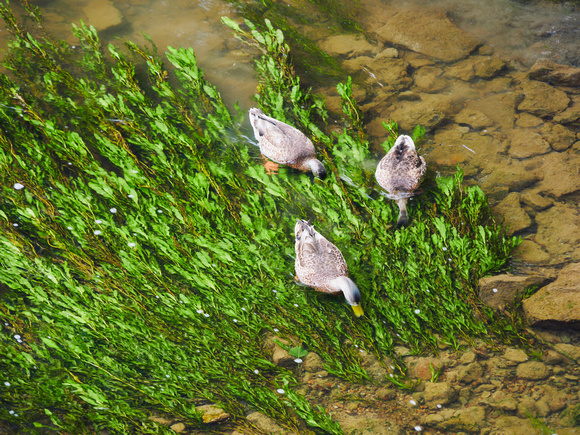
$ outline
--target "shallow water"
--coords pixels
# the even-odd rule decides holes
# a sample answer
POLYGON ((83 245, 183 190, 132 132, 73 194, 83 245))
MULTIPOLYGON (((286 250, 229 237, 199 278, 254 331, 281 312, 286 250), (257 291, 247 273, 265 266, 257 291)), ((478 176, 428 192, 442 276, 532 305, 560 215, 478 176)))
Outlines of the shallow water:
MULTIPOLYGON (((490 52, 504 61, 509 71, 490 83, 491 89, 477 82, 460 80, 450 74, 448 65, 439 61, 430 64, 436 67, 447 84, 439 91, 427 90, 430 95, 440 94, 451 97, 457 104, 456 111, 464 107, 474 108, 483 113, 495 123, 490 130, 479 131, 477 138, 473 132, 462 131, 459 122, 450 127, 449 123, 434 127, 421 147, 431 170, 444 172, 458 164, 463 168, 468 178, 480 184, 491 197, 493 206, 503 200, 509 192, 521 192, 528 188, 527 183, 506 188, 489 181, 492 174, 503 171, 517 178, 522 173, 511 169, 525 167, 524 172, 542 171, 527 194, 544 194, 537 181, 561 172, 560 158, 568 158, 562 153, 550 152, 534 157, 515 158, 507 152, 506 141, 514 131, 517 112, 503 113, 496 107, 504 102, 489 94, 508 95, 515 101, 520 97, 513 92, 522 74, 539 58, 547 58, 561 64, 576 66, 580 64, 579 34, 580 10, 567 4, 522 4, 509 0, 491 0, 487 2, 450 0, 393 2, 384 0, 366 0, 345 6, 330 5, 331 12, 324 12, 309 2, 295 2, 274 5, 267 13, 289 12, 284 18, 302 34, 318 43, 329 37, 354 28, 368 29, 373 19, 391 9, 443 9, 454 24, 488 47, 490 52)), ((220 21, 221 16, 229 16, 241 22, 238 5, 217 0, 189 1, 181 0, 111 2, 107 0, 87 0, 83 1, 58 0, 37 2, 45 19, 45 26, 53 35, 74 45, 75 39, 71 32, 72 23, 84 22, 96 26, 104 46, 109 43, 121 46, 123 39, 146 44, 143 34, 150 35, 161 53, 168 46, 192 47, 208 79, 217 85, 227 103, 232 107, 237 101, 243 111, 252 106, 257 84, 247 47, 243 47, 220 21)), ((564 239, 564 245, 560 246, 561 235, 553 226, 552 217, 526 208, 532 220, 531 224, 516 233, 525 236, 531 255, 524 255, 524 261, 534 263, 561 263, 580 258, 575 249, 576 235, 564 239)), ((361 98, 373 147, 379 160, 381 152, 379 145, 386 133, 380 126, 400 104, 397 94, 387 94, 383 84, 364 66, 356 79, 365 97, 361 98), (371 119, 378 127, 373 130, 371 119)), ((317 92, 331 92, 334 85, 349 73, 344 72, 328 81, 325 76, 299 67, 299 73, 317 92)), ((577 226, 579 210, 570 196, 556 197, 556 205, 565 207, 570 227, 577 226)), ((413 72, 428 60, 408 50, 400 50, 400 58, 411 63, 413 72)), ((563 171, 574 171, 576 162, 563 166, 563 171)), ((510 204, 500 212, 510 214, 510 204)), ((576 127, 572 126, 570 134, 577 134, 576 127)), ((335 105, 334 110, 340 114, 340 108, 335 105)), ((418 92, 411 86, 410 92, 418 92)))

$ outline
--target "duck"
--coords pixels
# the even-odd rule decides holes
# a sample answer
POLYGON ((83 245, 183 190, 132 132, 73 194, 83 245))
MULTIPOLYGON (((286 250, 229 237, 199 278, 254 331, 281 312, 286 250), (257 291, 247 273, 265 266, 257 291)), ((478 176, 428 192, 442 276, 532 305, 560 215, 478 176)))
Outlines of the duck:
POLYGON ((296 277, 298 281, 320 292, 334 294, 343 293, 347 303, 352 307, 355 315, 360 318, 364 313, 361 304, 361 295, 357 286, 348 276, 348 270, 346 262, 340 250, 317 231, 309 221, 298 219, 295 228, 295 249, 296 253, 295 264, 296 277))
POLYGON ((406 205, 408 200, 418 188, 425 177, 427 166, 424 158, 418 155, 413 141, 411 137, 406 135, 400 135, 393 146, 385 156, 381 159, 376 168, 375 177, 379 185, 388 193, 390 198, 396 200, 399 209, 399 213, 397 225, 399 227, 408 226, 409 220, 406 205))
POLYGON ((326 170, 321 161, 316 158, 314 145, 306 135, 294 127, 283 122, 265 115, 259 108, 251 108, 249 111, 249 116, 256 140, 258 141, 261 153, 271 160, 277 163, 284 164, 305 172, 311 171, 317 178, 324 179, 326 176, 326 170))

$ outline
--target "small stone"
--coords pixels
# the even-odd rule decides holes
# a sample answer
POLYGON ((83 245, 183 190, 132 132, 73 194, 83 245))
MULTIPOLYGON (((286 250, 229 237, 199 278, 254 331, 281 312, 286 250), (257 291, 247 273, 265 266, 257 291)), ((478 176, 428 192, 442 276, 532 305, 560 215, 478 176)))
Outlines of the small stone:
POLYGON ((492 408, 499 409, 510 412, 516 411, 518 405, 518 401, 514 398, 508 395, 503 391, 497 391, 491 395, 490 399, 489 404, 492 408))
POLYGON ((528 357, 524 351, 520 349, 512 348, 507 348, 503 356, 505 359, 514 363, 520 363, 524 362, 528 360, 528 357))
POLYGON ((530 69, 528 72, 528 76, 533 79, 544 81, 559 85, 574 87, 580 86, 580 68, 576 68, 568 65, 561 65, 549 60, 545 58, 539 58, 536 62, 530 69))
POLYGON ((530 207, 536 211, 541 211, 546 209, 550 207, 554 204, 554 200, 544 195, 541 195, 537 193, 531 192, 522 192, 520 196, 521 202, 530 207))
POLYGON ((472 362, 476 361, 476 357, 475 353, 471 351, 468 351, 464 353, 459 360, 460 363, 465 365, 467 364, 474 363, 472 362))
POLYGON ((149 420, 153 421, 162 425, 169 426, 172 422, 173 420, 162 417, 154 416, 149 416, 148 419, 149 420))
POLYGON ((89 24, 95 27, 95 29, 99 32, 118 25, 122 23, 123 17, 121 13, 110 0, 92 0, 84 7, 83 11, 87 18, 89 24))
POLYGON ((450 383, 446 382, 436 382, 438 383, 427 382, 425 384, 424 399, 427 404, 432 407, 436 407, 437 404, 442 405, 446 405, 454 402, 458 395, 456 391, 452 387, 450 383))
POLYGON ((573 345, 564 343, 558 343, 554 345, 554 349, 559 352, 565 356, 574 360, 580 364, 580 346, 573 345))
POLYGON ((182 433, 185 429, 186 425, 180 422, 178 423, 176 423, 170 426, 170 429, 177 433, 182 433))
POLYGON ((516 370, 516 375, 522 379, 535 380, 540 380, 545 378, 549 376, 550 372, 549 368, 545 364, 541 362, 535 361, 531 361, 519 364, 516 370))
POLYGON ((529 81, 523 83, 522 87, 524 92, 524 100, 518 106, 518 110, 527 112, 535 116, 542 117, 552 117, 558 113, 566 109, 570 101, 566 93, 554 87, 542 82, 529 81))
POLYGON ((511 133, 511 139, 509 151, 508 150, 510 156, 517 159, 526 159, 534 156, 546 154, 551 151, 550 143, 549 143, 539 134, 535 132, 531 132, 526 129, 522 129, 516 128, 511 133))
POLYGON ((412 372, 414 376, 420 379, 426 380, 430 380, 432 377, 432 370, 441 370, 444 366, 441 360, 435 358, 425 357, 417 358, 416 362, 412 368, 412 372))
POLYGON ((544 363, 548 364, 549 365, 557 365, 561 363, 563 359, 561 354, 555 351, 550 349, 546 353, 543 358, 544 363))
POLYGON ((516 122, 516 126, 522 128, 530 128, 540 126, 544 122, 541 118, 537 117, 525 112, 523 112, 518 115, 516 122))
POLYGON ((202 413, 202 418, 204 423, 213 423, 225 420, 229 418, 230 414, 226 413, 223 409, 216 405, 209 404, 207 405, 198 406, 194 409, 202 413))
POLYGON ((305 371, 311 373, 315 373, 321 371, 323 368, 323 362, 320 356, 313 352, 309 352, 304 358, 303 366, 305 371))
POLYGON ((474 362, 470 364, 459 369, 457 375, 457 381, 465 383, 471 383, 476 381, 480 381, 483 374, 483 368, 481 364, 477 362, 474 362))
POLYGON ((498 205, 493 208, 494 213, 499 214, 504 220, 505 224, 507 227, 507 233, 510 235, 526 229, 530 227, 532 223, 531 219, 524 209, 521 207, 520 198, 520 194, 516 192, 510 192, 498 205))

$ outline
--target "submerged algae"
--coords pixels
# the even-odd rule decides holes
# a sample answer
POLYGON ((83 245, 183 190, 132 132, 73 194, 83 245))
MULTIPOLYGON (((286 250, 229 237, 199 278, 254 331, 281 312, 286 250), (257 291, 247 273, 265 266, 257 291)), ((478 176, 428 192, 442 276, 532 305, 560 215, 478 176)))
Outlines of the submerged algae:
MULTIPOLYGON (((433 179, 413 204, 412 226, 395 231, 396 205, 380 197, 372 176, 376 160, 359 130, 360 118, 343 121, 352 126, 333 136, 326 134, 324 101, 304 90, 294 73, 284 35, 265 20, 265 31, 225 20, 242 39, 263 49, 255 64, 261 84, 257 100, 265 111, 308 132, 330 172, 324 183, 283 167, 276 176, 268 176, 258 161, 259 151, 248 140, 241 113, 231 115, 213 84, 205 80, 191 49, 167 49, 178 86, 170 85, 172 78, 155 51, 127 43, 133 62, 115 46, 102 51, 95 29, 82 26, 74 30, 81 44, 78 50, 35 37, 16 23, 8 6, 0 9, 14 36, 7 65, 13 76, 0 78, 0 278, 1 304, 0 365, 7 386, 0 392, 0 415, 6 428, 28 430, 45 425, 65 431, 170 432, 146 418, 152 414, 170 414, 195 427, 204 425, 195 405, 216 402, 233 417, 232 425, 243 425, 247 407, 260 410, 295 432, 305 424, 320 432, 341 433, 340 426, 296 391, 294 373, 273 365, 262 345, 267 331, 294 337, 303 348, 321 355, 329 372, 354 382, 368 379, 355 344, 380 358, 394 357, 393 345, 404 343, 416 352, 436 349, 436 337, 454 347, 460 339, 494 334, 498 319, 508 328, 507 340, 519 339, 516 328, 481 308, 473 286, 481 276, 502 267, 518 240, 506 237, 491 216, 483 193, 476 187, 464 187, 461 176, 433 179), (298 287, 293 280, 293 229, 296 218, 310 218, 343 252, 354 280, 362 291, 366 317, 355 319, 346 303, 298 287), (135 72, 145 65, 146 78, 135 72)), ((341 88, 346 115, 358 116, 348 80, 341 88)), ((400 364, 389 380, 404 386, 404 368, 400 364)))

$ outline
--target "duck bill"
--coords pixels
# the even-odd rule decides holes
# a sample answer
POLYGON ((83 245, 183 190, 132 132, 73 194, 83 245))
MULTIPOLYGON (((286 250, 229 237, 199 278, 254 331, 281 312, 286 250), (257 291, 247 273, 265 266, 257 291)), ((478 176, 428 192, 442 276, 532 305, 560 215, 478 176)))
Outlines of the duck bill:
POLYGON ((362 306, 358 305, 351 305, 352 308, 356 317, 360 317, 360 316, 364 315, 364 310, 363 312, 362 306))

